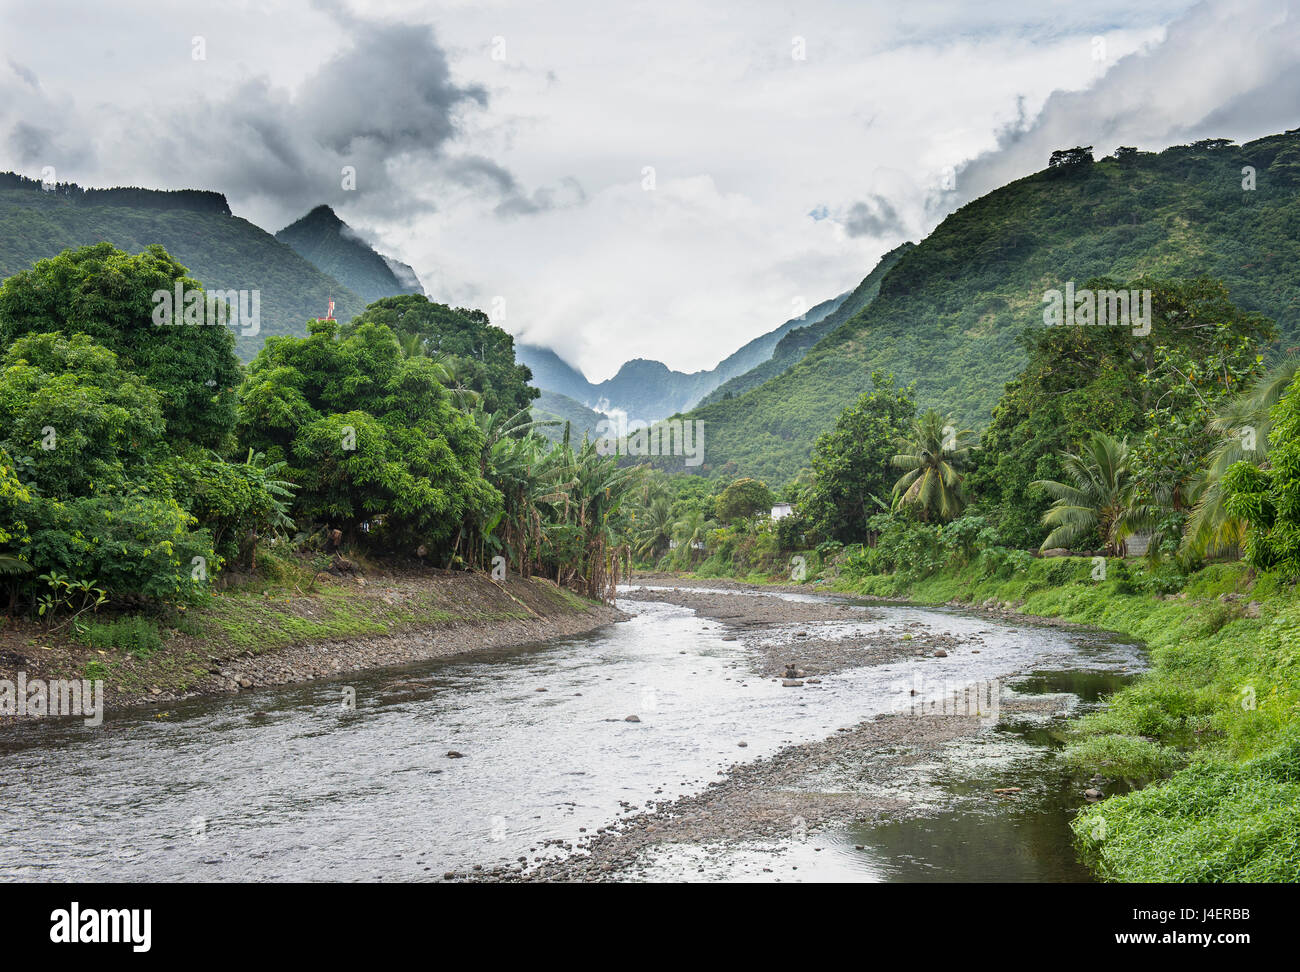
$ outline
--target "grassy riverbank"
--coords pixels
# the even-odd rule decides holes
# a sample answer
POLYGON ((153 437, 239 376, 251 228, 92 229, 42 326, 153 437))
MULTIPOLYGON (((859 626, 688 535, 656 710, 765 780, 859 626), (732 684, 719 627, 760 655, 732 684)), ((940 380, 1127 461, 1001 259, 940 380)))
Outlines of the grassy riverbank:
POLYGON ((68 626, 53 631, 30 621, 11 621, 0 632, 0 677, 13 678, 20 669, 30 678, 103 679, 108 706, 173 699, 197 692, 234 691, 254 685, 274 684, 409 660, 413 654, 450 654, 484 645, 566 634, 607 621, 613 611, 544 580, 513 577, 499 583, 480 573, 422 570, 372 573, 365 577, 311 576, 252 582, 213 595, 205 604, 167 616, 135 614, 89 621, 82 633, 68 626))
POLYGON ((1094 580, 1094 561, 1078 558, 1037 560, 1008 577, 986 576, 974 567, 947 568, 919 580, 899 575, 842 575, 827 585, 833 590, 867 596, 904 596, 919 602, 988 605, 1100 627, 1142 640, 1150 652, 1151 670, 1112 698, 1108 709, 1078 720, 1067 756, 1078 769, 1128 781, 1139 788, 1082 810, 1074 825, 1083 855, 1103 878, 1124 881, 1300 881, 1300 601, 1293 588, 1268 575, 1252 578, 1241 565, 1210 566, 1188 578, 1177 593, 1157 594, 1140 590, 1135 562, 1108 561, 1105 580, 1094 580))

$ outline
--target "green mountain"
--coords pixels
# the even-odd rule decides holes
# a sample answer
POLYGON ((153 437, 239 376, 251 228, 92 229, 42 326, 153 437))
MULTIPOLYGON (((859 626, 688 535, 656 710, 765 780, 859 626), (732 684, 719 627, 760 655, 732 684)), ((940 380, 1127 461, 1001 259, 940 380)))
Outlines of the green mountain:
POLYGON ((359 296, 368 304, 383 297, 425 293, 413 270, 408 266, 377 253, 326 205, 321 205, 277 233, 275 237, 359 296))
MULTIPOLYGON (((808 315, 812 323, 790 329, 789 323, 771 334, 779 336, 765 360, 749 370, 725 382, 703 399, 700 405, 732 398, 786 371, 805 356, 821 339, 861 311, 876 295, 884 275, 914 243, 903 244, 886 254, 852 292, 835 299, 831 308, 818 319, 813 319, 813 311, 808 315)), ((772 336, 766 334, 760 341, 772 336)))
MULTIPOLYGON (((534 401, 531 411, 532 419, 539 421, 558 421, 569 424, 571 441, 576 445, 585 435, 594 440, 600 431, 599 424, 605 416, 564 395, 542 389, 540 396, 534 401)), ((565 430, 564 425, 539 428, 539 432, 553 441, 561 441, 565 430)))
POLYGON ((306 320, 325 315, 329 298, 336 300, 335 317, 346 321, 363 309, 367 301, 264 230, 232 214, 222 194, 197 191, 168 192, 142 189, 86 190, 72 184, 61 184, 46 192, 39 181, 4 172, 0 177, 0 278, 7 277, 67 248, 107 241, 134 254, 151 244, 161 244, 209 289, 260 290, 260 333, 237 337, 239 355, 247 360, 254 356, 268 335, 304 334, 306 320))
POLYGON ((631 420, 654 421, 693 406, 724 382, 748 372, 772 356, 779 343, 794 333, 817 325, 838 309, 849 295, 842 295, 820 303, 798 318, 793 319, 749 342, 710 369, 687 374, 672 370, 660 362, 644 359, 633 359, 625 363, 614 377, 594 384, 550 348, 519 343, 516 347, 518 359, 533 371, 535 386, 592 406, 626 411, 631 420))
MULTIPOLYGON (((1237 146, 1226 140, 1208 140, 1151 154, 1127 148, 1094 163, 1090 153, 1064 154, 1046 169, 987 194, 952 213, 920 244, 905 251, 884 275, 876 298, 820 341, 794 367, 743 394, 694 409, 687 417, 706 421, 706 469, 734 471, 781 484, 806 464, 814 438, 869 386, 873 369, 891 372, 903 383, 915 382, 917 403, 952 412, 961 424, 985 425, 1005 383, 1014 377, 1026 359, 1016 337, 1028 327, 1043 326, 1044 293, 1099 276, 1185 278, 1207 275, 1224 280, 1237 307, 1266 314, 1277 322, 1284 346, 1300 343, 1300 293, 1294 285, 1300 266, 1300 133, 1300 129, 1237 146), (1242 188, 1252 171, 1255 189, 1242 188)), ((1159 340, 1159 321, 1148 340, 1159 340)))

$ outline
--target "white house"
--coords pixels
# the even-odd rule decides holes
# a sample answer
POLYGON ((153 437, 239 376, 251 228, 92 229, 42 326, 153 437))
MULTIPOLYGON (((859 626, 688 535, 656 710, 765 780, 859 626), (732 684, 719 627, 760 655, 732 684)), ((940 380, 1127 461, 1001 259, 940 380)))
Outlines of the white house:
POLYGON ((772 520, 779 520, 787 517, 793 515, 792 504, 781 501, 772 507, 770 516, 772 520))

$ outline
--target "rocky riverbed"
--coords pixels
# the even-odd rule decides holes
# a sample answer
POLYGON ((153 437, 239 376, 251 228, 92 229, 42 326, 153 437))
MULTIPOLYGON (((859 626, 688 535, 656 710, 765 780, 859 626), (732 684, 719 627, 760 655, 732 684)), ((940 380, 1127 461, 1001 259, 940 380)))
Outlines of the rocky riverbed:
MULTIPOLYGON (((993 732, 993 720, 967 711, 928 716, 923 705, 840 728, 826 739, 786 746, 771 756, 733 764, 700 792, 639 807, 624 806, 627 815, 574 841, 548 841, 514 865, 447 873, 443 879, 541 882, 645 880, 648 861, 687 847, 713 857, 756 842, 789 841, 835 825, 862 825, 926 811, 927 804, 916 797, 938 765, 960 763, 993 732)), ((724 640, 741 640, 749 652, 753 673, 799 691, 817 691, 825 678, 848 669, 940 659, 983 652, 992 628, 957 636, 910 619, 880 627, 871 610, 837 597, 808 597, 806 588, 750 588, 731 582, 713 589, 709 580, 664 587, 662 578, 655 577, 625 591, 629 601, 677 604, 726 625, 724 640), (773 594, 804 594, 799 601, 773 594)), ((998 719, 1051 721, 1067 715, 1078 700, 1069 695, 1020 695, 1003 692, 996 705, 998 719)), ((1015 800, 1024 788, 1001 786, 991 779, 979 798, 996 802, 1015 800)), ((986 612, 999 615, 1011 614, 1012 605, 987 605, 986 612)))

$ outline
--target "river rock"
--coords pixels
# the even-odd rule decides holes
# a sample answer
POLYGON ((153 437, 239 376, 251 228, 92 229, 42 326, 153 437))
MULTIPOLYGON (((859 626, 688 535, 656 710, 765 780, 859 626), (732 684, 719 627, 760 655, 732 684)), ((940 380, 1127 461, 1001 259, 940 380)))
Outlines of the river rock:
POLYGON ((1087 800, 1095 802, 1104 799, 1104 794, 1101 790, 1094 788, 1090 788, 1085 791, 1084 795, 1087 800))
POLYGON ((641 721, 636 714, 627 716, 624 721, 630 723, 640 723, 641 721))
POLYGON ((947 657, 948 653, 943 649, 936 649, 933 653, 933 657, 947 657))
POLYGON ((464 758, 464 754, 458 751, 453 750, 447 752, 446 757, 451 759, 455 759, 464 758))
POLYGON ((782 683, 783 687, 803 687, 804 683, 802 680, 789 678, 783 678, 782 683))

